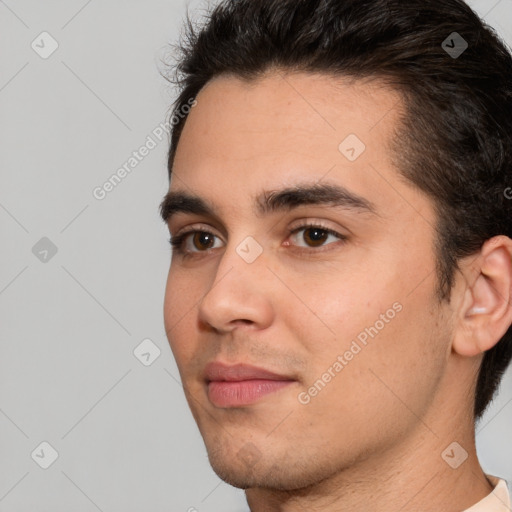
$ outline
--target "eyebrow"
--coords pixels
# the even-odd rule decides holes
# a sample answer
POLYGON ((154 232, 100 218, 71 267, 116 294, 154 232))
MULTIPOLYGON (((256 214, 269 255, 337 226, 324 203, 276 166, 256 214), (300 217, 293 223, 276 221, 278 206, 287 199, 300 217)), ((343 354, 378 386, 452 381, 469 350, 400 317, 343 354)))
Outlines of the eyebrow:
MULTIPOLYGON (((280 211, 289 211, 301 206, 312 205, 341 207, 360 213, 370 213, 378 216, 374 203, 350 191, 342 186, 325 183, 321 184, 304 184, 277 190, 264 191, 253 197, 255 214, 261 216, 280 211)), ((160 214, 164 222, 169 222, 172 217, 179 213, 185 213, 217 217, 214 205, 201 197, 184 191, 170 191, 165 196, 160 205, 160 214)))

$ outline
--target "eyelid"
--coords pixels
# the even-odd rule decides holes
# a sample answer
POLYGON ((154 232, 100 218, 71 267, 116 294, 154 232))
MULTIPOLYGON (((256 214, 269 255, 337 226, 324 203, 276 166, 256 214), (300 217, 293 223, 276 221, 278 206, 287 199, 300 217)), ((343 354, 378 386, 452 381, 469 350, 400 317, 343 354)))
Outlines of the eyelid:
POLYGON ((200 232, 204 231, 212 234, 219 237, 218 231, 210 225, 206 224, 197 223, 197 224, 188 225, 178 230, 174 235, 171 233, 172 238, 176 238, 184 234, 188 234, 193 233, 198 231, 200 232))
MULTIPOLYGON (((288 228, 289 234, 300 228, 313 227, 318 227, 327 230, 331 230, 337 232, 340 228, 329 226, 322 220, 312 217, 306 217, 293 222, 288 228)), ((209 224, 198 223, 189 225, 178 230, 171 238, 177 238, 182 234, 186 234, 198 231, 204 231, 220 237, 221 236, 212 231, 220 232, 209 224)), ((341 236, 349 236, 342 233, 337 233, 341 236)), ((346 228, 344 228, 345 231, 350 231, 346 228)))
POLYGON ((335 232, 337 232, 339 236, 344 236, 348 237, 349 235, 339 231, 344 231, 348 232, 348 229, 329 225, 324 220, 320 220, 313 217, 308 218, 303 218, 299 220, 292 223, 288 228, 290 233, 295 231, 298 229, 308 227, 316 227, 335 232))

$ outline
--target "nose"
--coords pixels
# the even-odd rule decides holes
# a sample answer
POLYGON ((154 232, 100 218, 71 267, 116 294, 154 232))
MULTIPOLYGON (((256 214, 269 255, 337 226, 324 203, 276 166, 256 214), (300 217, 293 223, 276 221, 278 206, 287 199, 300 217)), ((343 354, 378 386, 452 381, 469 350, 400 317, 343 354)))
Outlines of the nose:
POLYGON ((271 301, 272 291, 268 289, 272 275, 266 266, 265 253, 260 254, 253 262, 240 251, 240 246, 232 246, 228 244, 217 267, 215 278, 208 290, 200 301, 198 309, 199 320, 212 327, 219 332, 229 332, 241 325, 249 325, 254 328, 263 329, 272 323, 274 312, 271 301))

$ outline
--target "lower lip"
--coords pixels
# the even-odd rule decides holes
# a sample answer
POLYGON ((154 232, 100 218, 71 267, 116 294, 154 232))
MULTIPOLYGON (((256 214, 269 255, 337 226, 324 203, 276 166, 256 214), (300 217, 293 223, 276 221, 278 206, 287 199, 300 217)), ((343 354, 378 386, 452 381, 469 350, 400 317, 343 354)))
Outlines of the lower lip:
POLYGON ((208 397, 213 404, 219 407, 234 407, 252 404, 264 396, 277 391, 293 383, 293 381, 285 380, 276 380, 254 379, 255 380, 233 381, 211 381, 208 385, 208 397))

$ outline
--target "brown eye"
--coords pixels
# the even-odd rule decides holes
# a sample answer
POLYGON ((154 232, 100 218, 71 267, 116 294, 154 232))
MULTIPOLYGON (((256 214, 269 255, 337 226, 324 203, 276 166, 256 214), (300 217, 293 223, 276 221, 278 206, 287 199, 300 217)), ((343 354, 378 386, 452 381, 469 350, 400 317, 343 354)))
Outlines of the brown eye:
POLYGON ((173 254, 178 254, 184 257, 193 255, 208 254, 210 250, 222 246, 222 242, 218 236, 206 230, 191 230, 178 235, 171 236, 170 243, 172 248, 173 254))
POLYGON ((195 248, 199 250, 206 250, 212 248, 214 241, 214 235, 207 232, 197 231, 193 234, 192 243, 195 248))
POLYGON ((309 245, 315 247, 323 244, 327 240, 329 233, 324 229, 316 227, 310 227, 304 230, 303 240, 309 245))
POLYGON ((306 224, 293 230, 291 233, 292 237, 293 245, 304 248, 317 248, 334 244, 331 242, 346 242, 347 237, 329 228, 319 225, 306 224))

